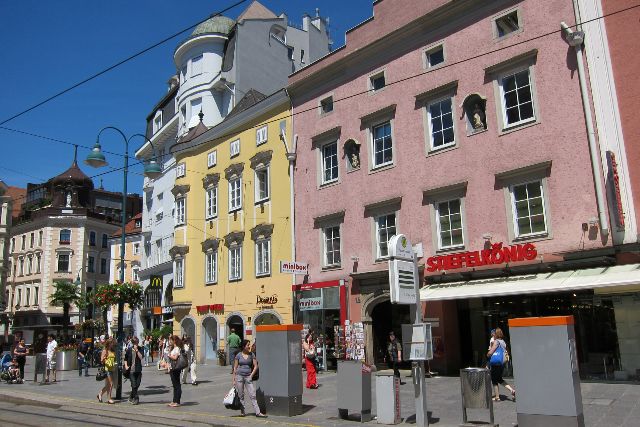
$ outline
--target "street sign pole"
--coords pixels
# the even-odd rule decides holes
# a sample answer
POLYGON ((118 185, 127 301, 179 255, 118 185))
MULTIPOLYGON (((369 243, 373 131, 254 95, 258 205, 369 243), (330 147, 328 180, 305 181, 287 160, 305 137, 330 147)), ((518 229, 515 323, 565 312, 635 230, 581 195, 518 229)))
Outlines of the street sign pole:
MULTIPOLYGON (((412 248, 411 244, 404 235, 400 234, 391 238, 388 245, 390 252, 389 266, 391 295, 392 303, 411 305, 413 309, 411 313, 413 320, 413 325, 423 326, 419 290, 419 277, 417 261, 417 257, 412 248)), ((427 427, 428 423, 424 359, 412 360, 412 373, 414 389, 417 427, 427 427)), ((406 350, 403 354, 406 358, 406 350)))

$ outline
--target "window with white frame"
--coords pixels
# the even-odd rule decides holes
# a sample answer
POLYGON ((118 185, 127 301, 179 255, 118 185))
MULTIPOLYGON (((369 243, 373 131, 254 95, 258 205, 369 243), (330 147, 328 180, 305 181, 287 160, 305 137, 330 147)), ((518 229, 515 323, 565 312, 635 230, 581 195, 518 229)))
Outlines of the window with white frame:
POLYGON ((503 37, 509 34, 516 32, 521 29, 520 20, 518 14, 518 9, 508 13, 495 19, 494 21, 495 27, 495 35, 499 38, 503 37))
POLYGON ((214 186, 207 188, 205 196, 206 200, 205 201, 205 219, 209 219, 213 218, 217 216, 217 186, 214 186))
POLYGON ((385 87, 386 83, 385 76, 384 72, 381 72, 369 77, 369 89, 373 91, 377 91, 385 87))
POLYGON ((333 111, 334 107, 333 97, 331 96, 325 98, 320 101, 320 110, 321 114, 327 114, 333 111))
POLYGON ((38 240, 38 246, 42 246, 43 242, 43 231, 39 231, 38 240))
POLYGON ((242 276, 242 246, 234 246, 229 248, 229 280, 240 280, 242 276))
POLYGON ((334 226, 325 227, 322 229, 323 241, 323 267, 333 267, 340 266, 341 262, 341 253, 340 228, 339 224, 334 226))
POLYGON ((238 210, 242 208, 242 181, 241 177, 236 177, 229 180, 229 211, 232 212, 238 210))
POLYGON ((140 279, 139 274, 139 267, 133 267, 132 270, 132 280, 135 282, 139 282, 140 279))
POLYGON ((202 74, 203 66, 203 55, 201 55, 194 57, 191 61, 191 76, 193 77, 202 74))
POLYGON ((184 288, 184 259, 180 258, 177 258, 174 263, 174 274, 175 280, 174 287, 177 288, 184 288))
POLYGON ((25 250, 26 246, 26 235, 22 235, 21 238, 21 250, 25 250))
POLYGON ((377 251, 376 258, 381 258, 388 257, 388 242, 392 236, 396 234, 396 213, 391 213, 389 214, 382 215, 375 217, 376 239, 376 247, 377 251))
POLYGON ((103 233, 101 237, 101 247, 104 248, 108 248, 108 235, 105 233, 103 233))
POLYGON ((190 129, 198 125, 199 118, 198 114, 202 111, 202 98, 197 98, 190 101, 190 117, 188 127, 190 129))
POLYGON ((95 271, 95 257, 93 256, 88 256, 87 263, 87 272, 90 273, 94 273, 95 271))
POLYGON ((186 164, 184 163, 180 163, 176 165, 176 177, 178 178, 187 176, 186 175, 186 164))
POLYGON ((212 284, 217 282, 217 251, 210 251, 205 254, 205 284, 212 284))
POLYGON ((516 238, 547 233, 547 222, 544 202, 544 198, 542 181, 539 180, 511 186, 510 190, 512 198, 512 203, 514 223, 514 229, 516 238))
POLYGON ((27 258, 27 275, 31 275, 33 270, 33 256, 31 255, 30 254, 27 258))
POLYGON ((25 258, 21 257, 19 259, 19 276, 23 276, 24 274, 24 259, 25 258))
POLYGON ((208 153, 207 158, 207 167, 210 168, 216 166, 217 162, 217 150, 215 150, 213 151, 208 153))
POLYGON ((57 268, 57 272, 69 272, 69 261, 70 257, 69 254, 64 254, 60 253, 59 255, 58 253, 57 268))
POLYGON ((30 233, 30 248, 33 248, 34 247, 35 239, 35 235, 34 233, 30 233))
POLYGON ((257 240, 255 244, 256 258, 256 277, 270 275, 270 265, 271 261, 270 254, 270 247, 271 239, 257 240))
POLYGON ((154 134, 159 131, 162 127, 162 111, 158 111, 155 116, 153 120, 153 132, 154 134))
POLYGON ((393 163, 393 153, 391 129, 391 121, 386 122, 372 127, 372 144, 373 166, 374 168, 388 165, 393 163))
POLYGON ((101 261, 100 270, 100 274, 107 274, 107 259, 105 258, 101 258, 100 263, 101 261))
POLYGON ((267 142, 268 138, 268 127, 269 126, 265 125, 256 130, 256 144, 257 146, 267 142))
POLYGON ((18 294, 16 302, 16 306, 21 306, 22 302, 22 287, 19 287, 18 290, 18 294))
POLYGON ((186 199, 183 197, 179 198, 176 198, 175 203, 175 225, 181 225, 185 224, 186 199))
MULTIPOLYGON (((71 240, 71 230, 67 229, 64 229, 60 231, 59 236, 59 243, 62 244, 69 244, 71 240)), ((24 237, 23 235, 23 239, 24 241, 24 237)))
POLYGON ((454 128, 454 124, 452 108, 452 98, 448 97, 447 98, 434 101, 428 104, 427 109, 430 138, 430 146, 432 150, 450 146, 455 144, 454 128))
POLYGON ((322 184, 326 184, 337 181, 339 172, 338 167, 338 152, 337 141, 335 141, 324 145, 321 150, 322 156, 322 184))
POLYGON ((133 243, 133 255, 139 255, 140 253, 140 243, 133 243))
POLYGON ((36 274, 42 273, 41 272, 41 254, 37 253, 39 254, 36 254, 36 274))
POLYGON ((230 144, 230 157, 234 157, 240 154, 240 141, 238 138, 237 140, 231 141, 230 144))
POLYGON ((444 50, 443 45, 439 45, 429 50, 425 53, 426 57, 426 63, 428 68, 431 68, 443 63, 445 62, 444 50))
POLYGON ((39 287, 34 287, 34 305, 37 306, 39 305, 39 287))
POLYGON ((31 293, 31 289, 30 287, 26 287, 26 302, 25 306, 30 306, 31 293))
POLYGON ((436 210, 438 237, 438 243, 439 249, 448 249, 463 246, 464 242, 462 218, 462 208, 460 199, 454 199, 436 203, 436 210))
POLYGON ((535 114, 532 90, 530 68, 526 69, 502 76, 499 81, 504 127, 507 128, 536 120, 535 119, 535 114))
POLYGON ((157 209, 155 213, 155 220, 156 224, 161 222, 163 219, 163 208, 161 207, 157 209))
POLYGON ((265 201, 269 199, 270 195, 269 180, 269 165, 255 170, 255 199, 256 203, 260 203, 265 201))
POLYGON ((89 235, 89 245, 92 246, 96 246, 96 233, 95 231, 91 231, 89 235))

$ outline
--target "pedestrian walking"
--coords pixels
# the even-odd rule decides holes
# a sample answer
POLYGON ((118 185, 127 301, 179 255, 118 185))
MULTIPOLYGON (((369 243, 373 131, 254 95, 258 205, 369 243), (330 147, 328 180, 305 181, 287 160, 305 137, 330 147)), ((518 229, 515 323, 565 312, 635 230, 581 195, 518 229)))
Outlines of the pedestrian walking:
POLYGON ((307 374, 306 387, 310 389, 316 389, 319 387, 317 383, 317 379, 316 360, 317 352, 316 347, 314 342, 314 338, 312 333, 308 333, 305 337, 303 344, 303 348, 304 360, 307 374))
POLYGON ((258 369, 258 362, 251 350, 251 345, 250 341, 245 339, 241 341, 241 351, 236 354, 233 365, 233 378, 232 383, 235 387, 242 404, 241 411, 241 416, 245 416, 245 390, 248 395, 255 412, 255 416, 261 418, 266 418, 267 416, 261 413, 260 409, 257 403, 256 394, 252 379, 258 369))
MULTIPOLYGON (((173 407, 180 407, 182 391, 180 379, 182 369, 176 368, 170 368, 170 375, 173 388, 173 401, 167 406, 173 407)), ((168 357, 172 365, 176 364, 183 350, 183 345, 182 340, 177 336, 175 335, 169 338, 170 349, 169 352, 168 357)))
POLYGON ((20 339, 18 343, 15 347, 13 351, 13 356, 16 360, 19 368, 19 372, 20 380, 24 381, 24 369, 26 362, 26 357, 28 353, 28 349, 26 347, 24 339, 20 339))
POLYGON ((58 345, 53 334, 49 334, 48 338, 48 342, 46 350, 46 356, 47 360, 46 367, 46 374, 45 383, 49 383, 50 379, 50 374, 53 373, 53 382, 55 383, 57 381, 56 374, 57 376, 56 365, 56 357, 57 349, 58 345))
POLYGON ((196 362, 195 349, 191 337, 186 337, 183 343, 183 347, 189 364, 188 368, 183 369, 181 375, 182 383, 185 384, 187 383, 187 374, 189 373, 190 377, 190 381, 192 385, 197 385, 196 362))
POLYGON ((503 331, 499 328, 495 328, 495 338, 487 354, 489 358, 489 363, 491 374, 491 379, 495 394, 494 393, 493 401, 500 401, 499 386, 501 384, 511 392, 512 398, 515 401, 516 390, 503 379, 504 364, 508 360, 507 345, 505 341, 503 331))
POLYGON ((124 369, 130 371, 131 392, 129 398, 129 402, 134 405, 138 405, 139 401, 138 389, 141 383, 142 373, 143 355, 139 346, 139 340, 136 336, 131 339, 132 347, 125 352, 124 369))
MULTIPOLYGON (((396 339, 394 331, 390 331, 388 341, 387 340, 386 356, 388 367, 394 371, 394 376, 399 378, 401 377, 398 365, 402 359, 401 354, 401 343, 396 339)), ((402 381, 399 383, 404 384, 402 381)))
POLYGON ((236 355, 240 351, 241 341, 240 337, 235 333, 235 329, 231 327, 229 336, 227 338, 227 345, 229 353, 230 360, 232 367, 232 375, 233 373, 233 366, 236 355))
POLYGON ((171 364, 170 361, 169 354, 171 350, 172 346, 171 341, 171 336, 167 335, 164 341, 163 356, 164 366, 166 370, 165 372, 168 374, 170 373, 171 364))
POLYGON ((102 396, 107 393, 109 405, 115 403, 112 399, 112 391, 115 380, 116 357, 115 350, 117 345, 114 339, 110 338, 105 341, 105 345, 101 355, 101 363, 104 367, 106 375, 105 380, 105 384, 97 396, 97 400, 101 403, 103 402, 102 396))
POLYGON ((82 376, 83 369, 86 369, 85 376, 89 376, 88 373, 88 362, 87 358, 88 354, 88 346, 81 340, 77 342, 76 351, 78 371, 78 376, 82 376))
MULTIPOLYGON (((149 336, 144 336, 143 346, 144 362, 144 366, 147 367, 149 366, 150 355, 151 353, 151 341, 149 336)), ((152 359, 150 363, 153 363, 152 359)))

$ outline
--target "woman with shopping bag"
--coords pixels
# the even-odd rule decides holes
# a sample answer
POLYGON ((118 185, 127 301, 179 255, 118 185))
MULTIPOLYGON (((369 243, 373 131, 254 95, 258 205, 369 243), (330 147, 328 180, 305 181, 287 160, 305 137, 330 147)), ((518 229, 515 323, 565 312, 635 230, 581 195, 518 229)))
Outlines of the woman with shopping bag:
MULTIPOLYGON (((241 351, 237 353, 234 359, 233 372, 233 382, 240 402, 244 401, 245 391, 247 391, 255 412, 255 416, 259 418, 266 418, 267 416, 262 414, 257 403, 255 389, 253 385, 253 377, 258 369, 258 364, 257 360, 251 351, 251 345, 250 341, 245 339, 241 343, 241 351)), ((245 416, 245 405, 241 403, 241 416, 245 416)))
POLYGON ((516 390, 503 379, 504 365, 508 359, 507 345, 504 339, 504 334, 500 328, 495 328, 495 339, 492 343, 487 354, 489 361, 489 366, 491 373, 491 379, 495 394, 493 398, 494 401, 500 401, 499 384, 501 384, 511 392, 513 401, 515 401, 516 390))

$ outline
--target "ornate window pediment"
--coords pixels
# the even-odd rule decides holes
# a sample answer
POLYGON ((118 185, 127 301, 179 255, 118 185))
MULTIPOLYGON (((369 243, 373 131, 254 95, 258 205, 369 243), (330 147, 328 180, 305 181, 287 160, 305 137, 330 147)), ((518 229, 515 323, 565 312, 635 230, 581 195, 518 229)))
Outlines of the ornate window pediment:
POLYGON ((216 238, 211 238, 207 239, 201 243, 203 252, 215 251, 219 248, 220 239, 216 238))
POLYGON ((272 158, 273 150, 268 150, 266 151, 262 151, 255 154, 250 160, 251 168, 255 169, 260 167, 269 164, 272 158))
POLYGON ((169 253, 172 259, 180 258, 184 258, 185 256, 189 251, 189 246, 185 245, 174 245, 169 251, 169 253))
POLYGON ((172 188, 171 192, 174 196, 175 197, 184 197, 186 194, 190 189, 190 185, 186 184, 184 185, 177 185, 172 188))
POLYGON ((235 176, 241 176, 242 172, 244 168, 244 164, 242 163, 237 163, 231 165, 225 169, 225 175, 226 179, 229 179, 235 176))
POLYGON ((265 239, 270 237, 272 235, 274 226, 273 224, 259 224, 251 229, 251 238, 255 241, 261 238, 265 239))
POLYGON ((228 234, 224 237, 225 242, 225 246, 229 247, 234 246, 238 246, 242 245, 244 238, 245 232, 243 231, 235 231, 237 232, 232 232, 228 234))
POLYGON ((218 173, 210 173, 212 174, 208 174, 202 179, 203 183, 203 188, 207 189, 207 188, 211 187, 215 187, 218 183, 220 178, 220 174, 218 173))

